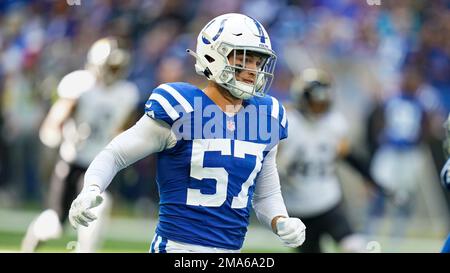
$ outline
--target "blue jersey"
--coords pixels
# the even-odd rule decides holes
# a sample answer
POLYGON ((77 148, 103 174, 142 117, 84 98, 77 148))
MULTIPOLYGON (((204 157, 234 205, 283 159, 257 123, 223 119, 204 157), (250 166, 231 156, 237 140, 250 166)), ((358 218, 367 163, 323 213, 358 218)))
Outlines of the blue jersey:
POLYGON ((384 112, 385 128, 383 133, 385 142, 388 145, 398 147, 409 147, 417 145, 420 141, 423 128, 422 126, 424 115, 424 109, 420 103, 415 98, 404 95, 394 97, 387 101, 384 112))
POLYGON ((249 222, 249 210, 257 176, 261 169, 263 161, 268 152, 282 139, 287 137, 287 119, 284 107, 274 98, 267 95, 263 98, 255 97, 243 102, 243 107, 235 115, 231 116, 222 111, 203 91, 188 83, 167 83, 155 88, 146 105, 146 113, 149 117, 163 121, 170 125, 177 138, 176 146, 158 153, 157 181, 160 198, 159 223, 156 230, 157 234, 170 240, 199 245, 237 250, 242 246, 249 222))

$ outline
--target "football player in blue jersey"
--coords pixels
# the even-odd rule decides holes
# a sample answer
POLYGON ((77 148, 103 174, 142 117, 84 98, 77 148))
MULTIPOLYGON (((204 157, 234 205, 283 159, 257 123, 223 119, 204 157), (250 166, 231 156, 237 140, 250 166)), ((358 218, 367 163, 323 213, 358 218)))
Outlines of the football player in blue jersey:
MULTIPOLYGON (((450 190, 450 156, 442 169, 441 174, 441 181, 443 185, 446 189, 450 190)), ((446 139, 444 143, 444 151, 449 157, 450 153, 450 115, 449 115, 445 124, 446 130, 446 139)), ((447 238, 441 251, 443 253, 450 253, 450 233, 447 238)))
POLYGON ((381 194, 374 196, 369 207, 368 233, 372 233, 380 227, 382 216, 386 213, 391 213, 393 222, 390 236, 403 239, 409 227, 408 223, 416 211, 420 181, 424 179, 426 161, 426 151, 425 146, 430 130, 429 116, 424 105, 418 98, 418 94, 423 85, 423 75, 416 67, 405 66, 402 71, 402 76, 399 86, 399 91, 386 99, 374 123, 377 128, 377 148, 373 156, 371 167, 371 173, 375 179, 391 197, 394 205, 393 210, 386 210, 386 198, 381 194))
POLYGON ((188 83, 165 83, 154 89, 145 107, 146 113, 135 125, 112 140, 106 148, 98 154, 89 167, 85 176, 84 187, 72 204, 69 219, 75 228, 79 225, 87 226, 95 217, 90 210, 102 202, 101 194, 107 187, 117 172, 149 154, 158 153, 157 181, 160 197, 159 220, 151 247, 150 252, 240 252, 249 225, 250 205, 254 210, 259 220, 273 230, 287 247, 297 247, 305 241, 305 227, 300 219, 289 217, 281 193, 276 161, 277 146, 280 140, 287 137, 287 119, 284 107, 274 98, 265 94, 271 85, 276 58, 266 31, 258 21, 245 15, 232 13, 219 16, 210 21, 198 35, 196 52, 186 51, 196 58, 195 70, 208 79, 208 85, 202 90, 188 83))

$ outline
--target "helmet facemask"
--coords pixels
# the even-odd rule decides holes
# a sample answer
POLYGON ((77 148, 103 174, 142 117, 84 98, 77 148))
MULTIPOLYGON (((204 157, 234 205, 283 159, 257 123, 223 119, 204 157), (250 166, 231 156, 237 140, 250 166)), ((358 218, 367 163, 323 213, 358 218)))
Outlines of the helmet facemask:
POLYGON ((100 76, 103 81, 106 85, 110 85, 126 76, 126 74, 130 58, 128 52, 121 49, 115 49, 112 53, 105 64, 101 68, 100 72, 100 76))
POLYGON ((329 112, 332 106, 334 99, 334 95, 331 78, 329 76, 326 72, 315 68, 309 68, 304 70, 303 70, 299 76, 295 77, 291 85, 290 92, 294 102, 298 108, 307 118, 318 119, 329 112))
POLYGON ((243 99, 248 99, 254 96, 263 97, 271 86, 273 80, 276 57, 272 52, 263 52, 259 49, 244 48, 232 47, 231 52, 226 57, 227 63, 220 74, 219 73, 217 83, 226 89, 235 97, 243 99))
POLYGON ((318 118, 324 115, 330 110, 332 102, 332 96, 331 91, 329 85, 325 85, 314 81, 311 85, 304 90, 303 96, 300 100, 300 108, 303 112, 309 116, 318 118))
POLYGON ((254 96, 263 97, 269 89, 273 81, 276 59, 275 53, 271 50, 266 48, 250 47, 249 46, 243 47, 234 46, 222 41, 219 45, 212 45, 212 48, 217 48, 214 55, 199 55, 191 50, 187 50, 188 53, 195 57, 197 61, 196 68, 197 73, 205 75, 209 79, 214 81, 221 86, 229 91, 234 97, 242 99, 248 99, 254 96), (258 64, 252 67, 251 61, 258 58, 258 64), (217 69, 209 69, 214 67, 217 69))

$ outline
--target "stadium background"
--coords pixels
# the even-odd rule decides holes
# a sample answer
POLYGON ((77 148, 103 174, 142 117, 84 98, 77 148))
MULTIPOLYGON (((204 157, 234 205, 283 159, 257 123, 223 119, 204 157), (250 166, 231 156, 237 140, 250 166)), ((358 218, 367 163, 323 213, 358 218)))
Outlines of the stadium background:
MULTIPOLYGON (((198 32, 207 21, 220 14, 230 12, 241 12, 262 21, 271 36, 273 47, 279 57, 271 94, 283 101, 289 100, 289 85, 293 75, 307 67, 321 67, 332 73, 337 97, 336 106, 350 121, 352 147, 363 158, 369 159, 373 153, 371 141, 376 137, 370 133, 368 121, 376 106, 397 92, 401 69, 407 64, 417 67, 425 78, 427 85, 418 93, 418 99, 425 105, 430 116, 430 133, 425 144, 426 170, 419 183, 417 204, 404 239, 391 237, 392 215, 384 216, 382 225, 376 232, 368 235, 368 250, 376 252, 438 252, 450 226, 449 196, 439 184, 438 173, 445 159, 441 149, 444 132, 442 125, 450 109, 450 1, 401 0, 397 1, 333 0, 276 1, 262 0, 191 0, 90 0, 71 1, 59 0, 1 0, 0 8, 0 251, 17 251, 27 226, 43 207, 49 177, 57 156, 57 150, 45 147, 38 138, 38 129, 48 110, 56 98, 56 87, 60 78, 69 72, 83 67, 87 51, 93 42, 102 37, 112 35, 126 39, 132 49, 133 58, 128 76, 139 87, 141 102, 137 110, 142 114, 144 103, 153 88, 162 82, 190 81, 203 87, 204 79, 194 74, 193 59, 185 53, 185 48, 194 48, 198 32)), ((102 252, 146 252, 153 235, 158 201, 154 179, 154 158, 150 157, 119 173, 111 187, 114 198, 113 216, 102 252)), ((369 200, 373 194, 347 166, 338 169, 342 179, 347 209, 357 230, 364 233, 368 221, 367 210, 369 200)), ((253 215, 243 252, 288 252, 269 231, 262 228, 253 215)), ((75 233, 68 228, 69 232, 61 239, 47 243, 39 251, 70 252, 75 233)), ((336 251, 332 241, 324 240, 328 251, 336 251)))

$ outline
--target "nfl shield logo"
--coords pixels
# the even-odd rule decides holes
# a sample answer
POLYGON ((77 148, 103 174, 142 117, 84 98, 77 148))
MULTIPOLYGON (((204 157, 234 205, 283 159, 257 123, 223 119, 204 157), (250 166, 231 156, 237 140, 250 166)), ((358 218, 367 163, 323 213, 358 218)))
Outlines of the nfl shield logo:
POLYGON ((231 131, 234 131, 235 129, 235 122, 232 120, 228 120, 227 123, 227 129, 231 131))

